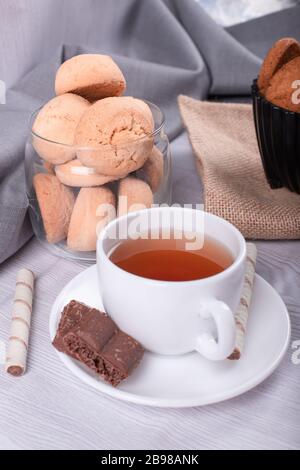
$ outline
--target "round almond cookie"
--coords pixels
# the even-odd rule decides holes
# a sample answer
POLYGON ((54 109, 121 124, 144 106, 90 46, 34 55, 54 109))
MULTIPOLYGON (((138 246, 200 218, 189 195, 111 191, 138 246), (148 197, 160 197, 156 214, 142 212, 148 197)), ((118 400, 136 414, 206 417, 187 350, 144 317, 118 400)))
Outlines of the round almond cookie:
POLYGON ((299 93, 296 86, 300 79, 300 56, 299 56, 289 62, 279 69, 277 73, 272 78, 266 92, 266 99, 272 103, 278 106, 294 112, 300 112, 300 106, 299 93))
POLYGON ((295 39, 286 37, 279 40, 275 43, 269 51, 264 60, 261 68, 258 79, 258 87, 262 94, 265 94, 267 88, 269 84, 271 79, 278 70, 284 65, 296 57, 300 56, 300 44, 295 39))
POLYGON ((33 179, 33 183, 42 218, 47 241, 50 243, 56 243, 66 238, 73 208, 74 207, 75 197, 71 189, 62 185, 55 175, 43 173, 37 173, 33 179))
POLYGON ((141 100, 131 97, 110 97, 96 102, 83 114, 78 124, 75 135, 76 150, 77 156, 84 165, 93 168, 101 174, 122 177, 142 167, 152 150, 154 125, 152 114, 148 105, 141 100))
POLYGON ((93 168, 85 167, 78 159, 74 159, 64 164, 55 166, 55 172, 58 179, 64 184, 68 186, 75 187, 86 187, 101 186, 107 183, 115 180, 116 178, 112 176, 102 175, 96 172, 93 168))
POLYGON ((33 146, 42 159, 52 164, 61 164, 67 162, 75 157, 75 152, 73 147, 75 131, 79 121, 84 112, 90 107, 90 103, 82 97, 69 93, 54 98, 44 105, 37 115, 32 128, 33 134, 33 146))
POLYGON ((147 208, 150 208, 153 203, 153 195, 152 191, 150 187, 147 183, 142 180, 138 179, 134 177, 126 177, 120 181, 119 185, 118 196, 118 217, 119 217, 128 213, 147 208))
POLYGON ((100 187, 98 188, 83 188, 80 190, 76 200, 69 227, 67 243, 70 249, 77 251, 92 251, 96 250, 97 236, 108 223, 116 217, 116 203, 114 194, 108 187, 100 187))
POLYGON ((122 72, 110 56, 97 54, 81 54, 73 57, 62 64, 57 71, 55 82, 55 90, 57 95, 70 92, 77 94, 91 101, 95 101, 110 96, 118 96, 122 95, 126 88, 126 82, 122 72))
POLYGON ((164 160, 162 152, 158 148, 154 146, 152 151, 141 170, 142 170, 146 177, 146 181, 148 182, 150 186, 152 191, 155 192, 158 190, 162 180, 164 171, 164 160))

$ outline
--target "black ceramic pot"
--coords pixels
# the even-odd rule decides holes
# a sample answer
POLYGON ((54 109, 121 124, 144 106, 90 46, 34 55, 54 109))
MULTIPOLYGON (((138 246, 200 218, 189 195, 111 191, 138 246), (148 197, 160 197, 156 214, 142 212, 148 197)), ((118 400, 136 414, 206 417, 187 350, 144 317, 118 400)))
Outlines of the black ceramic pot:
POLYGON ((271 188, 274 189, 282 187, 286 187, 293 192, 300 194, 300 113, 293 112, 275 105, 265 99, 258 90, 257 80, 254 80, 252 87, 252 94, 254 118, 256 131, 260 153, 266 177, 271 188))

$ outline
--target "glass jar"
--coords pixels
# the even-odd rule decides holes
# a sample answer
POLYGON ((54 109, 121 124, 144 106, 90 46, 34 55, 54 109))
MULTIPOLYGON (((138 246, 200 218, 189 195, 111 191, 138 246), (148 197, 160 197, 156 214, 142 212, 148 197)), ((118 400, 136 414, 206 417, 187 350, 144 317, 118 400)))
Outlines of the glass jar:
MULTIPOLYGON (((81 162, 86 160, 91 161, 94 155, 99 156, 102 151, 101 147, 80 147, 67 145, 45 139, 33 132, 32 127, 39 110, 32 114, 30 125, 30 132, 25 151, 25 168, 27 195, 29 202, 29 213, 34 233, 40 242, 53 253, 66 258, 77 259, 92 262, 96 260, 95 249, 74 249, 70 248, 67 226, 56 236, 49 236, 48 228, 57 225, 58 218, 60 213, 70 212, 72 222, 72 212, 81 189, 102 187, 110 189, 109 193, 113 192, 117 201, 119 183, 126 175, 108 177, 97 173, 95 169, 85 166, 81 162), (73 203, 68 205, 65 212, 57 205, 59 197, 51 203, 51 207, 47 207, 49 199, 46 194, 43 201, 39 202, 34 183, 36 174, 48 174, 57 187, 57 193, 64 192, 73 203), (48 162, 56 159, 67 163, 56 165, 48 162), (42 210, 39 204, 43 205, 42 210)), ((124 155, 129 152, 133 155, 140 155, 144 152, 150 155, 142 167, 128 174, 127 176, 134 177, 147 183, 147 192, 152 191, 154 204, 171 204, 171 163, 170 146, 165 130, 165 122, 163 112, 155 105, 146 101, 151 110, 154 122, 154 131, 151 135, 119 145, 106 146, 105 153, 109 154, 124 155)), ((80 237, 85 236, 87 230, 91 230, 87 219, 76 228, 80 237)), ((47 188, 43 186, 41 177, 40 191, 47 193, 47 188)), ((135 203, 145 203, 136 199, 135 203)), ((139 198, 136 193, 135 199, 139 198)))

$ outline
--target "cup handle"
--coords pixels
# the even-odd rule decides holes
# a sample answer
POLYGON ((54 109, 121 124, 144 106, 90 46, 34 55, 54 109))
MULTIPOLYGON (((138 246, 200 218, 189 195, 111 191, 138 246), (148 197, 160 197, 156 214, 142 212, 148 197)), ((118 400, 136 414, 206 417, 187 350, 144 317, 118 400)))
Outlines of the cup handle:
POLYGON ((212 334, 206 332, 201 334, 197 339, 195 349, 202 355, 208 359, 215 361, 223 360, 229 357, 234 348, 236 337, 236 327, 233 313, 227 304, 218 300, 210 300, 203 303, 200 315, 203 319, 212 318, 216 325, 218 337, 216 341, 212 334))

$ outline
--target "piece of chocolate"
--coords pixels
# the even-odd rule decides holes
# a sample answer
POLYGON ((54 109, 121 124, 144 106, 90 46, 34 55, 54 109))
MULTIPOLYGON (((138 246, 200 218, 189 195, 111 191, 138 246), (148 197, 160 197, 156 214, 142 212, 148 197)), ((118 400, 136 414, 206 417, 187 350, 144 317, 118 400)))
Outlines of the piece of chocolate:
POLYGON ((78 324, 92 309, 85 304, 72 300, 64 307, 59 324, 56 335, 53 341, 53 345, 61 352, 65 352, 65 347, 63 341, 64 336, 69 332, 71 328, 78 324))
POLYGON ((119 330, 110 340, 105 346, 102 352, 102 358, 105 362, 107 366, 109 365, 113 368, 117 370, 126 377, 127 377, 140 362, 142 358, 144 351, 143 347, 134 339, 130 336, 123 332, 119 330))
POLYGON ((83 363, 95 373, 114 386, 117 386, 120 382, 128 377, 133 370, 141 361, 144 351, 143 347, 134 339, 118 329, 117 325, 106 314, 96 309, 92 309, 75 301, 73 301, 64 308, 56 337, 52 344, 59 350, 67 354, 83 363))
POLYGON ((70 355, 83 363, 97 374, 100 374, 99 370, 103 368, 100 356, 101 351, 111 338, 118 330, 117 326, 115 324, 106 314, 95 309, 91 309, 83 319, 67 331, 63 338, 64 352, 70 355))
POLYGON ((118 331, 118 328, 111 318, 107 316, 107 314, 96 309, 90 309, 86 316, 79 322, 71 328, 70 332, 76 335, 79 339, 88 344, 90 348, 96 351, 101 351, 108 342, 113 335, 118 331))

